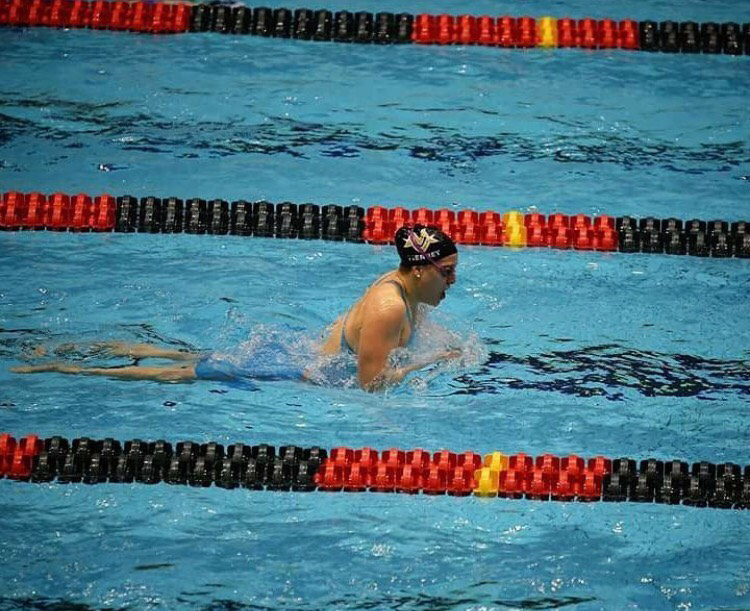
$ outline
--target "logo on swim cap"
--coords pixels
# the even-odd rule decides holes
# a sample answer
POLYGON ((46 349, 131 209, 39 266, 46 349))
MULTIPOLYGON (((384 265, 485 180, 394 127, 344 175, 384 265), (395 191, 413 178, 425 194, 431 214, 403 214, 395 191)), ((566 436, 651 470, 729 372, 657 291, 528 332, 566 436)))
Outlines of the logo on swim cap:
POLYGON ((396 232, 395 243, 402 265, 409 266, 427 265, 430 261, 435 261, 453 254, 457 252, 455 244, 449 236, 439 229, 435 227, 417 224, 412 227, 407 225, 403 226, 396 232))
POLYGON ((425 227, 418 234, 412 231, 404 240, 404 247, 413 249, 422 254, 426 252, 432 244, 436 244, 440 242, 436 237, 429 235, 425 227))

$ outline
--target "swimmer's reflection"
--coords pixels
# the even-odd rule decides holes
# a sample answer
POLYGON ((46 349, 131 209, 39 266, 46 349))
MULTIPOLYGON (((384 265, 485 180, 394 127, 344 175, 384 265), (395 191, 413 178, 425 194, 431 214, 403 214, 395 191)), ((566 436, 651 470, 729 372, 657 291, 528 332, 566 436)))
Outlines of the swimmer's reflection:
POLYGON ((178 382, 200 379, 228 381, 247 379, 304 379, 315 381, 308 363, 340 355, 349 355, 358 384, 367 391, 375 391, 400 383, 409 373, 439 362, 460 357, 459 351, 445 351, 425 359, 402 366, 389 365, 389 357, 394 350, 408 345, 421 322, 420 303, 436 306, 446 297, 446 291, 455 283, 458 254, 453 240, 439 229, 416 225, 399 229, 394 237, 400 262, 397 268, 379 277, 349 309, 346 313, 337 319, 324 336, 322 344, 308 355, 307 365, 283 351, 290 349, 278 341, 255 353, 251 358, 239 363, 215 353, 203 353, 168 349, 148 344, 136 344, 121 342, 101 342, 93 347, 107 355, 140 359, 155 358, 171 360, 174 364, 157 366, 92 367, 60 362, 12 367, 15 373, 55 372, 71 374, 108 376, 121 379, 178 382))

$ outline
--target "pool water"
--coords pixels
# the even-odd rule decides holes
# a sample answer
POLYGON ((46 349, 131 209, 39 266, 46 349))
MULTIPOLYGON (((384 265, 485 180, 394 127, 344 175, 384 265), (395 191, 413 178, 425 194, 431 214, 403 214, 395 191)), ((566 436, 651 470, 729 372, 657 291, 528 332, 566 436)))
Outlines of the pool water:
MULTIPOLYGON (((0 233, 0 431, 77 436, 361 447, 387 447, 619 456, 748 464, 750 373, 746 259, 462 247, 458 279, 417 344, 426 353, 459 344, 467 355, 460 363, 421 371, 384 395, 290 381, 258 382, 254 391, 212 382, 173 385, 49 374, 22 377, 8 372, 37 346, 82 345, 69 359, 86 364, 126 364, 85 354, 86 343, 115 339, 242 354, 248 339, 273 332, 312 342, 374 278, 396 264, 393 247, 225 236, 23 233, 0 233)), ((747 220, 749 144, 747 58, 569 50, 520 52, 468 47, 385 47, 306 43, 209 34, 161 37, 101 32, 2 29, 0 35, 4 69, 0 109, 0 180, 2 190, 99 193, 441 208, 747 220)), ((314 494, 133 485, 31 485, 0 480, 0 608, 148 608, 552 608, 744 608, 750 606, 748 512, 636 503, 564 503, 378 494, 314 494)), ((696 2, 639 4, 532 2, 521 7, 525 15, 750 22, 747 7, 696 2)), ((468 7, 450 1, 439 10, 495 14, 498 7, 482 0, 468 7)), ((382 10, 374 2, 336 3, 330 9, 382 10)), ((392 10, 435 11, 437 6, 415 2, 392 10)))

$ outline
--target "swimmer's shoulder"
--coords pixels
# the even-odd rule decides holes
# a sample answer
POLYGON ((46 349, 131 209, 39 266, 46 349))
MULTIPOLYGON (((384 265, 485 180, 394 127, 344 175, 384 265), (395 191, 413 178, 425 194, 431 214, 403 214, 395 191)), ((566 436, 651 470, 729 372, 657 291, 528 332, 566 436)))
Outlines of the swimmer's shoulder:
POLYGON ((408 307, 398 287, 391 283, 385 283, 373 288, 361 311, 360 324, 374 323, 381 328, 402 329, 409 319, 408 307))
POLYGON ((367 301, 379 307, 385 307, 396 310, 401 312, 405 312, 407 307, 404 295, 404 289, 400 282, 394 278, 386 276, 382 277, 372 285, 367 296, 367 301))

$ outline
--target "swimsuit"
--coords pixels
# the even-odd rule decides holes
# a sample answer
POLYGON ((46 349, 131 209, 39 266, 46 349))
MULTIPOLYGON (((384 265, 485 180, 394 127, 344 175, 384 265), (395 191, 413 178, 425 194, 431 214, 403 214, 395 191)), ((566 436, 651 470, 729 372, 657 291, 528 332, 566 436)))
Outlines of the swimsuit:
MULTIPOLYGON (((375 285, 386 284, 393 284, 398 287, 402 298, 406 307, 407 319, 413 332, 414 327, 413 318, 413 314, 406 297, 406 291, 403 285, 399 282, 393 279, 385 279, 375 283, 375 285)), ((356 351, 352 347, 346 337, 345 333, 346 323, 351 312, 351 309, 346 312, 342 323, 340 337, 340 348, 341 352, 356 355, 356 351)), ((413 337, 413 333, 410 336, 409 343, 413 337)))
POLYGON ((243 345, 230 354, 218 352, 203 354, 195 366, 195 375, 197 379, 218 381, 228 383, 233 386, 258 390, 252 381, 299 381, 303 380, 322 385, 351 386, 356 383, 356 364, 349 355, 322 356, 317 350, 315 344, 289 329, 281 329, 255 334, 249 344, 243 345))
MULTIPOLYGON (((253 350, 249 355, 239 358, 218 353, 210 353, 200 358, 196 364, 195 369, 196 378, 201 379, 236 383, 242 380, 303 380, 305 368, 295 362, 288 346, 276 341, 271 341, 253 350)), ((245 386, 250 385, 248 381, 245 386)))
POLYGON ((221 381, 230 381, 242 378, 251 378, 257 380, 298 380, 303 378, 304 368, 291 362, 281 363, 269 362, 265 359, 254 355, 238 363, 232 361, 217 354, 212 353, 203 357, 196 363, 195 374, 198 379, 205 379, 221 381))

